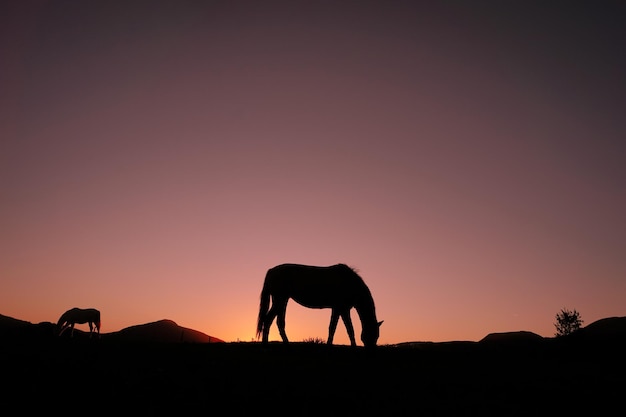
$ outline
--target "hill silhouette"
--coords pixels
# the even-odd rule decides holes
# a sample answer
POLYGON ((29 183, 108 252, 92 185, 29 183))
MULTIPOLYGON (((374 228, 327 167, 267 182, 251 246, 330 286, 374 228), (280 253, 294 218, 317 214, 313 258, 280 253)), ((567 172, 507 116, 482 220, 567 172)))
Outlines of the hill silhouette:
POLYGON ((22 328, 31 324, 30 322, 22 320, 0 314, 0 329, 5 330, 11 329, 22 328))
POLYGON ((84 414, 84 407, 76 407, 79 401, 95 400, 94 406, 102 413, 141 413, 145 415, 180 414, 225 410, 236 415, 258 414, 266 408, 279 410, 279 415, 418 415, 427 416, 488 415, 499 416, 591 414, 608 415, 623 404, 626 337, 626 317, 607 318, 593 323, 569 336, 543 338, 531 332, 491 333, 479 341, 418 342, 379 346, 376 350, 358 347, 297 342, 286 345, 280 342, 193 343, 210 337, 165 320, 129 327, 118 332, 103 334, 101 341, 90 340, 87 332, 75 332, 75 339, 53 337, 54 324, 47 322, 35 324, 0 315, 0 364, 3 370, 4 387, 0 391, 5 409, 48 412, 55 407, 64 412, 79 411, 84 414))
POLYGON ((579 337, 594 339, 622 339, 626 338, 626 317, 610 317, 595 321, 568 336, 575 338, 581 338, 579 337))
MULTIPOLYGON (((427 341, 405 342, 394 344, 393 347, 419 347, 423 349, 435 347, 449 349, 455 349, 468 348, 475 344, 484 345, 515 345, 524 346, 557 340, 562 343, 573 341, 585 342, 626 341, 626 317, 610 317, 597 320, 569 335, 557 338, 549 337, 544 337, 529 331, 498 332, 490 333, 477 342, 467 341, 431 342, 427 341)), ((101 339, 110 341, 123 342, 214 343, 226 343, 221 339, 196 330, 178 325, 175 321, 168 319, 163 319, 153 322, 130 326, 115 332, 101 333, 101 339)), ((24 340, 43 339, 55 337, 55 324, 51 322, 42 322, 34 324, 27 321, 0 314, 0 340, 20 339, 24 340)), ((79 338, 89 337, 88 333, 76 327, 74 337, 79 338)))
POLYGON ((535 333, 527 331, 516 331, 512 332, 490 333, 479 341, 482 343, 524 343, 535 342, 544 340, 543 337, 535 333))
POLYGON ((116 332, 111 333, 104 335, 107 339, 124 341, 143 342, 174 342, 197 343, 214 343, 223 342, 223 340, 217 338, 196 330, 180 326, 171 320, 165 319, 150 323, 128 327, 116 332))
POLYGON ((626 343, 626 317, 612 317, 597 320, 569 335, 560 337, 545 337, 529 331, 496 332, 488 334, 478 341, 455 341, 441 342, 419 341, 405 342, 394 344, 395 347, 408 348, 418 348, 422 350, 436 349, 449 351, 454 350, 472 349, 480 347, 516 347, 523 348, 547 346, 553 344, 595 344, 604 345, 611 342, 621 342, 626 343))
MULTIPOLYGON (((179 342, 190 343, 224 343, 223 340, 196 330, 180 326, 172 320, 165 319, 157 321, 128 327, 115 332, 101 333, 101 339, 109 341, 124 342, 162 342, 175 343, 179 342)), ((24 340, 47 339, 56 337, 55 332, 56 325, 51 322, 43 322, 36 324, 0 314, 0 340, 20 339, 24 340)), ((74 338, 89 338, 89 333, 75 327, 74 338)), ((62 337, 67 338, 71 336, 67 331, 62 337)))

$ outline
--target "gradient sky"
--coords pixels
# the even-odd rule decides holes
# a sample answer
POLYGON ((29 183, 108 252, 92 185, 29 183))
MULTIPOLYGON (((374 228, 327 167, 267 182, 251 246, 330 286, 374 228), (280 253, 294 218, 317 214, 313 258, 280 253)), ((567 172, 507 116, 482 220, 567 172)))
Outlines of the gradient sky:
MULTIPOLYGON (((14 1, 0 5, 0 314, 34 322, 54 321, 70 307, 96 307, 102 311, 104 333, 166 318, 229 342, 254 338, 260 291, 267 268, 285 262, 326 265, 343 262, 356 268, 373 293, 381 326, 380 342, 478 340, 492 332, 525 330, 553 337, 555 316, 561 308, 577 309, 586 324, 605 317, 626 315, 626 117, 626 7, 623 2, 484 2, 376 2, 88 1, 14 1)), ((292 341, 326 337, 330 311, 305 309, 290 301, 286 331, 292 341)), ((350 343, 340 322, 334 342, 350 343)), ((269 338, 280 339, 274 324, 269 338)), ((353 310, 357 334, 361 326, 353 310)))

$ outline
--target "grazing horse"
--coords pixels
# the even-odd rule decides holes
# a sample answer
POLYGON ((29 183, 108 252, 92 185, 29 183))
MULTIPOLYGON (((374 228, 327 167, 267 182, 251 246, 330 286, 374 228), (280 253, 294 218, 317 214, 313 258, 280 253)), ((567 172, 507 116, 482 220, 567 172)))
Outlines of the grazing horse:
POLYGON ((74 328, 75 324, 83 324, 88 323, 90 330, 90 339, 95 328, 99 336, 100 333, 101 321, 99 310, 92 308, 86 309, 72 308, 61 315, 58 321, 57 326, 58 335, 60 336, 63 332, 69 328, 71 328, 71 335, 73 338, 74 328))
POLYGON ((275 318, 283 343, 289 343, 285 330, 285 317, 287 304, 290 298, 307 308, 332 308, 327 344, 331 345, 339 318, 343 320, 352 346, 356 346, 355 336, 350 314, 352 308, 356 309, 362 324, 361 340, 365 346, 375 346, 379 337, 379 326, 383 323, 377 321, 374 302, 369 289, 359 275, 349 266, 342 264, 330 266, 314 266, 294 264, 282 264, 268 270, 265 279, 261 294, 257 326, 257 338, 262 334, 262 342, 267 344, 271 324, 275 318), (270 296, 272 305, 270 309, 270 296))

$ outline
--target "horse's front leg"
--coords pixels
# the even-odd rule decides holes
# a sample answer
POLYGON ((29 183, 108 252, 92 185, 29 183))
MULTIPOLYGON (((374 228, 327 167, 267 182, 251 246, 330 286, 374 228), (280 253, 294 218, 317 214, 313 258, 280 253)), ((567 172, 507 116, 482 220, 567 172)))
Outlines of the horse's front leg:
POLYGON ((332 345, 334 336, 338 322, 340 315, 338 311, 332 308, 331 319, 329 326, 329 334, 327 342, 328 345, 332 345))
POLYGON ((350 313, 350 309, 347 310, 340 313, 348 334, 351 344, 351 346, 356 346, 356 343, 354 331, 351 319, 350 313))

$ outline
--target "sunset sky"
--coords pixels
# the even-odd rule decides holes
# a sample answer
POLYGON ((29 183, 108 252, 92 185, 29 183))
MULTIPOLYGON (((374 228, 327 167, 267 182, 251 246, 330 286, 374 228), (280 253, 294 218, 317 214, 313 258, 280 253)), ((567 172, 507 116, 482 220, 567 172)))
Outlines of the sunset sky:
MULTIPOLYGON (((146 1, 12 1, 0 5, 0 314, 32 322, 56 321, 65 310, 75 306, 101 309, 104 333, 165 318, 227 341, 251 341, 255 334, 260 291, 266 270, 282 262, 322 265, 345 263, 356 268, 371 290, 382 325, 379 342, 479 340, 489 333, 524 330, 553 337, 555 316, 561 308, 577 309, 586 325, 601 318, 626 315, 626 3, 622 1, 550 2, 509 1, 447 2, 347 1, 260 2, 146 1)), ((286 331, 292 341, 326 337, 330 311, 306 309, 289 302, 286 331)), ((350 343, 340 321, 334 342, 350 343)), ((280 340, 274 324, 269 339, 280 340)), ((356 332, 360 333, 359 319, 353 310, 356 332)))

